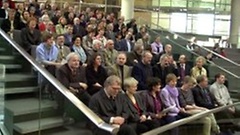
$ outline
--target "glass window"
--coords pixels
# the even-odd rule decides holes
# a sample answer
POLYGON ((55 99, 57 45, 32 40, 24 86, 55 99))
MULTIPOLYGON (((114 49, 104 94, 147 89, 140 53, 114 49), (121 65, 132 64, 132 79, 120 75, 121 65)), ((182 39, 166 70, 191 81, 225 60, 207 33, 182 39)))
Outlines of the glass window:
POLYGON ((187 5, 187 1, 185 0, 173 0, 172 3, 172 7, 186 7, 187 5))
POLYGON ((186 17, 187 17, 186 13, 172 13, 171 17, 171 21, 170 25, 171 24, 170 28, 172 31, 179 32, 185 32, 187 23, 186 21, 187 21, 186 17))
POLYGON ((173 0, 160 0, 160 6, 171 6, 171 1, 173 0))
POLYGON ((197 14, 197 21, 194 21, 194 22, 193 26, 194 25, 196 29, 196 33, 199 34, 212 35, 213 33, 214 16, 213 14, 212 14, 197 14))

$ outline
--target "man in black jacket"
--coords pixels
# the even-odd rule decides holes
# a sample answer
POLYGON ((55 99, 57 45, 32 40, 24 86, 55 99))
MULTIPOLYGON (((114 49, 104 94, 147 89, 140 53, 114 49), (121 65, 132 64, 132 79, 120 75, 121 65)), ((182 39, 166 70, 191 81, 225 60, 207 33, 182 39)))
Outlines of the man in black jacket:
POLYGON ((208 109, 212 109, 216 107, 216 102, 213 96, 210 92, 208 86, 208 78, 204 75, 199 75, 196 80, 198 84, 198 85, 195 86, 192 90, 194 97, 195 102, 197 106, 204 107, 208 109))
MULTIPOLYGON (((119 135, 136 135, 136 132, 133 127, 127 124, 127 122, 129 118, 129 114, 127 106, 126 101, 123 96, 124 95, 119 94, 119 93, 121 89, 121 82, 120 78, 114 75, 107 78, 104 84, 104 88, 98 92, 94 95, 92 97, 89 104, 89 108, 93 110, 93 112, 94 112, 107 123, 120 127, 118 134, 119 135)), ((97 128, 93 131, 95 135, 109 135, 111 134, 103 130, 97 128)))

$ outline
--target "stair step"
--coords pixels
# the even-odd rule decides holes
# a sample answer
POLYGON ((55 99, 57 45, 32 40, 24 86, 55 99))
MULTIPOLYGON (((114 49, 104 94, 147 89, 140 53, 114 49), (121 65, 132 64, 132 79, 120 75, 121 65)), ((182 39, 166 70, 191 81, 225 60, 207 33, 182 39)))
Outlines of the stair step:
POLYGON ((4 82, 11 82, 22 81, 32 79, 37 77, 35 75, 27 74, 7 74, 6 73, 5 78, 0 78, 0 83, 1 81, 4 82))
POLYGON ((4 48, 0 48, 0 52, 3 51, 7 50, 4 48))
POLYGON ((0 56, 0 60, 14 60, 15 57, 13 56, 1 55, 0 56))
POLYGON ((22 67, 20 64, 5 64, 6 69, 18 69, 22 67))
POLYGON ((26 93, 34 92, 38 91, 39 87, 18 87, 14 88, 5 88, 5 92, 3 93, 7 94, 11 94, 26 93))
POLYGON ((34 113, 38 113, 41 108, 41 110, 42 112, 52 110, 57 108, 57 104, 56 101, 53 101, 45 99, 40 100, 36 98, 28 98, 26 99, 22 99, 6 100, 5 103, 5 108, 9 110, 14 116, 23 115, 34 113), (40 103, 41 101, 41 105, 40 103))
POLYGON ((18 123, 14 124, 14 129, 18 132, 22 134, 25 134, 33 132, 39 131, 39 127, 42 130, 44 130, 57 127, 63 126, 63 121, 62 117, 49 117, 51 118, 46 118, 40 119, 40 122, 39 120, 35 120, 23 122, 18 123))

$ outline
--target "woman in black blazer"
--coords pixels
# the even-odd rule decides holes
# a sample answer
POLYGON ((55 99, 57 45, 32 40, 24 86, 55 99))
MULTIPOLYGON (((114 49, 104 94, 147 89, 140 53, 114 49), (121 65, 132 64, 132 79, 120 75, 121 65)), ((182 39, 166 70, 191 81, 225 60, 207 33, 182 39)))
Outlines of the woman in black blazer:
POLYGON ((106 69, 101 65, 102 61, 101 55, 97 53, 96 53, 94 54, 93 54, 88 63, 86 69, 86 74, 88 86, 88 88, 87 90, 90 95, 92 95, 96 93, 97 92, 102 89, 104 82, 108 76, 107 75, 106 69))
POLYGON ((127 105, 128 105, 129 110, 130 118, 128 122, 134 125, 136 130, 137 134, 140 134, 146 132, 155 128, 158 127, 158 122, 154 120, 151 119, 146 110, 144 103, 141 98, 139 94, 136 94, 137 87, 138 83, 138 81, 132 77, 131 77, 124 80, 124 88, 126 91, 125 96, 127 105))

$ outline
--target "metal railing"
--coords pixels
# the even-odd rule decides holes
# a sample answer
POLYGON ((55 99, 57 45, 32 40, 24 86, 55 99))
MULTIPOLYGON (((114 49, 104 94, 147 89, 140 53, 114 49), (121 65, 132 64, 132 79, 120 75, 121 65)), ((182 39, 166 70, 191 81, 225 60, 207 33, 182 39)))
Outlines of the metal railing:
POLYGON ((99 128, 107 131, 113 134, 115 134, 118 132, 119 128, 106 123, 97 115, 90 109, 84 104, 73 94, 64 86, 54 77, 44 68, 36 61, 19 45, 13 40, 1 29, 0 28, 0 33, 2 37, 6 39, 24 58, 28 60, 35 69, 39 72, 51 83, 69 100, 81 111, 99 128))
POLYGON ((213 113, 219 112, 229 108, 230 107, 240 105, 240 102, 236 102, 238 103, 235 103, 231 105, 222 106, 214 109, 208 110, 202 112, 191 116, 174 122, 170 124, 165 125, 147 132, 146 132, 141 135, 156 135, 162 133, 171 129, 188 123, 201 118, 204 117, 205 117, 213 113))

